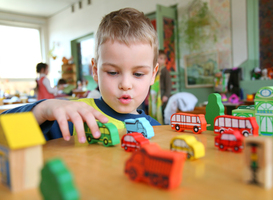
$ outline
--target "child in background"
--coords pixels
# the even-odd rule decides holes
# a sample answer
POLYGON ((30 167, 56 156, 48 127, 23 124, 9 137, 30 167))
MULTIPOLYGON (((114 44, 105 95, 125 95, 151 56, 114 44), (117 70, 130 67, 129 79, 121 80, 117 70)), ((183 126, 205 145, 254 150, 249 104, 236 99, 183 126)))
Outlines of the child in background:
POLYGON ((160 75, 160 89, 161 93, 162 109, 162 116, 164 116, 164 111, 167 104, 169 98, 171 94, 171 89, 172 85, 170 73, 169 72, 165 65, 166 63, 167 56, 164 50, 159 50, 158 60, 160 75))
POLYGON ((124 120, 130 118, 134 119, 140 117, 144 117, 149 121, 151 125, 160 125, 157 121, 145 114, 144 110, 137 110, 138 106, 142 103, 147 95, 149 88, 154 82, 158 69, 157 61, 158 47, 158 41, 157 34, 148 18, 143 13, 131 8, 127 8, 112 12, 104 17, 99 26, 96 36, 96 44, 95 53, 96 57, 92 59, 92 64, 93 78, 98 84, 102 97, 99 99, 81 99, 77 101, 60 100, 54 99, 44 100, 3 112, 8 113, 32 111, 44 134, 47 139, 62 137, 66 140, 69 140, 74 128, 76 130, 79 142, 84 143, 86 140, 83 122, 86 122, 92 133, 95 138, 99 138, 100 134, 96 119, 103 123, 112 122, 116 125, 124 127, 124 120))
POLYGON ((165 108, 171 92, 171 78, 169 72, 165 66, 166 59, 167 57, 164 51, 165 50, 159 50, 159 53, 157 61, 159 66, 159 71, 157 75, 156 74, 155 84, 151 86, 149 100, 149 115, 153 117, 161 123, 163 123, 164 119, 163 118, 164 114, 164 110, 165 108))
POLYGON ((55 86, 53 89, 50 85, 50 82, 48 78, 46 77, 49 71, 48 66, 46 63, 38 63, 36 67, 36 72, 40 74, 39 78, 36 80, 37 84, 37 100, 46 99, 50 99, 54 98, 54 93, 55 95, 58 91, 58 90, 55 86))

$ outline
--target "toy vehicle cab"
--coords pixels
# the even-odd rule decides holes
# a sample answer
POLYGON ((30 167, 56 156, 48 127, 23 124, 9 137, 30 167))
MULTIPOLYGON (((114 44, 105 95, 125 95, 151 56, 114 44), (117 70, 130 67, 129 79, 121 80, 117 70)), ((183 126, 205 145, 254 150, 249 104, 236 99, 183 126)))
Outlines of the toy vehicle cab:
POLYGON ((203 143, 200 143, 202 142, 196 140, 196 139, 193 135, 189 135, 183 134, 185 135, 180 135, 173 138, 170 143, 170 148, 172 151, 176 151, 185 152, 187 155, 187 159, 191 159, 190 160, 199 158, 204 157, 205 153, 205 149, 203 143))
POLYGON ((148 139, 145 138, 142 134, 137 132, 132 132, 134 133, 129 133, 124 135, 121 140, 121 147, 125 149, 124 150, 128 152, 132 151, 136 151, 140 149, 143 145, 148 144, 150 143, 148 139))
POLYGON ((215 139, 215 147, 217 147, 220 149, 218 150, 224 151, 230 149, 234 152, 241 152, 243 148, 243 137, 239 131, 238 130, 232 131, 230 130, 216 136, 215 139))
POLYGON ((137 132, 141 133, 144 137, 149 139, 154 136, 154 131, 152 126, 151 126, 149 121, 144 117, 139 117, 141 118, 132 119, 128 119, 124 120, 125 125, 127 132, 128 133, 137 132))

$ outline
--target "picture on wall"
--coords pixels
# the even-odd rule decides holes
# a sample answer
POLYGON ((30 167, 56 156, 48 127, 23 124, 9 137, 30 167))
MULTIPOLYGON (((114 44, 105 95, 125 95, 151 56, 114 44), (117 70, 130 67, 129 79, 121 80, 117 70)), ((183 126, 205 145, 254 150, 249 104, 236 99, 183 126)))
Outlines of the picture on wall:
POLYGON ((207 87, 213 87, 214 85, 214 74, 218 71, 219 65, 218 51, 212 51, 210 52, 206 52, 195 54, 186 55, 184 61, 185 59, 185 76, 186 88, 207 87))

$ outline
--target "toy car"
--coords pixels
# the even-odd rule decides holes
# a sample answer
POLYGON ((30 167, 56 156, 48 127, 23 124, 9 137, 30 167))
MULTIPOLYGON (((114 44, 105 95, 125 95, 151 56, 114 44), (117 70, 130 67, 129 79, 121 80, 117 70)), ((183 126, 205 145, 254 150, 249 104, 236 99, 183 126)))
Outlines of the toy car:
POLYGON ((170 143, 170 149, 173 151, 181 151, 186 153, 187 155, 187 159, 191 159, 190 160, 199 158, 204 157, 205 153, 205 149, 203 143, 200 142, 196 140, 196 139, 193 135, 189 135, 183 134, 185 135, 180 135, 173 138, 170 143))
POLYGON ((154 136, 154 132, 153 127, 152 127, 147 119, 143 117, 139 117, 141 118, 131 119, 127 119, 123 122, 125 122, 125 126, 127 130, 127 133, 137 132, 141 133, 144 137, 149 139, 154 136))
POLYGON ((228 130, 227 131, 220 134, 215 137, 215 147, 217 147, 220 149, 218 150, 224 151, 230 149, 234 152, 241 152, 243 148, 243 138, 244 138, 241 133, 237 130, 234 131, 228 130))
POLYGON ((148 139, 144 137, 141 133, 135 132, 131 133, 129 133, 124 135, 121 140, 121 147, 125 149, 124 150, 128 152, 131 151, 136 151, 140 149, 143 145, 148 144, 150 143, 148 139))

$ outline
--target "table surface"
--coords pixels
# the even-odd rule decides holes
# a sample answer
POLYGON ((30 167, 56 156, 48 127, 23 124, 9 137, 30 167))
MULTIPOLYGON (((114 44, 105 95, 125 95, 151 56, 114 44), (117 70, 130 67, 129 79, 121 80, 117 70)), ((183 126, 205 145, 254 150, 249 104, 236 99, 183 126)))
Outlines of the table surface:
MULTIPOLYGON (((214 146, 214 140, 215 134, 211 131, 206 131, 199 135, 195 135, 205 146, 206 154, 203 158, 191 161, 186 161, 183 170, 183 178, 179 187, 173 190, 164 190, 152 187, 144 183, 136 183, 131 181, 124 173, 124 169, 125 161, 130 157, 131 153, 124 151, 118 144, 114 147, 105 147, 101 144, 84 145, 80 146, 74 143, 74 138, 67 143, 62 139, 51 140, 43 146, 44 161, 57 157, 62 158, 65 163, 75 177, 75 183, 81 195, 81 199, 152 199, 193 200, 216 199, 227 200, 231 199, 250 200, 254 199, 273 200, 273 188, 266 190, 257 186, 244 183, 242 178, 244 161, 242 153, 224 152, 219 151, 214 146)), ((155 135, 150 141, 157 143, 164 149, 168 149, 170 141, 172 138, 180 134, 192 134, 192 132, 179 133, 171 129, 169 125, 160 126, 154 127, 155 135)), ((32 189, 13 194, 4 186, 0 185, 0 199, 11 200, 37 200, 42 199, 38 189, 32 189)), ((120 136, 125 133, 125 130, 121 130, 120 136)))

